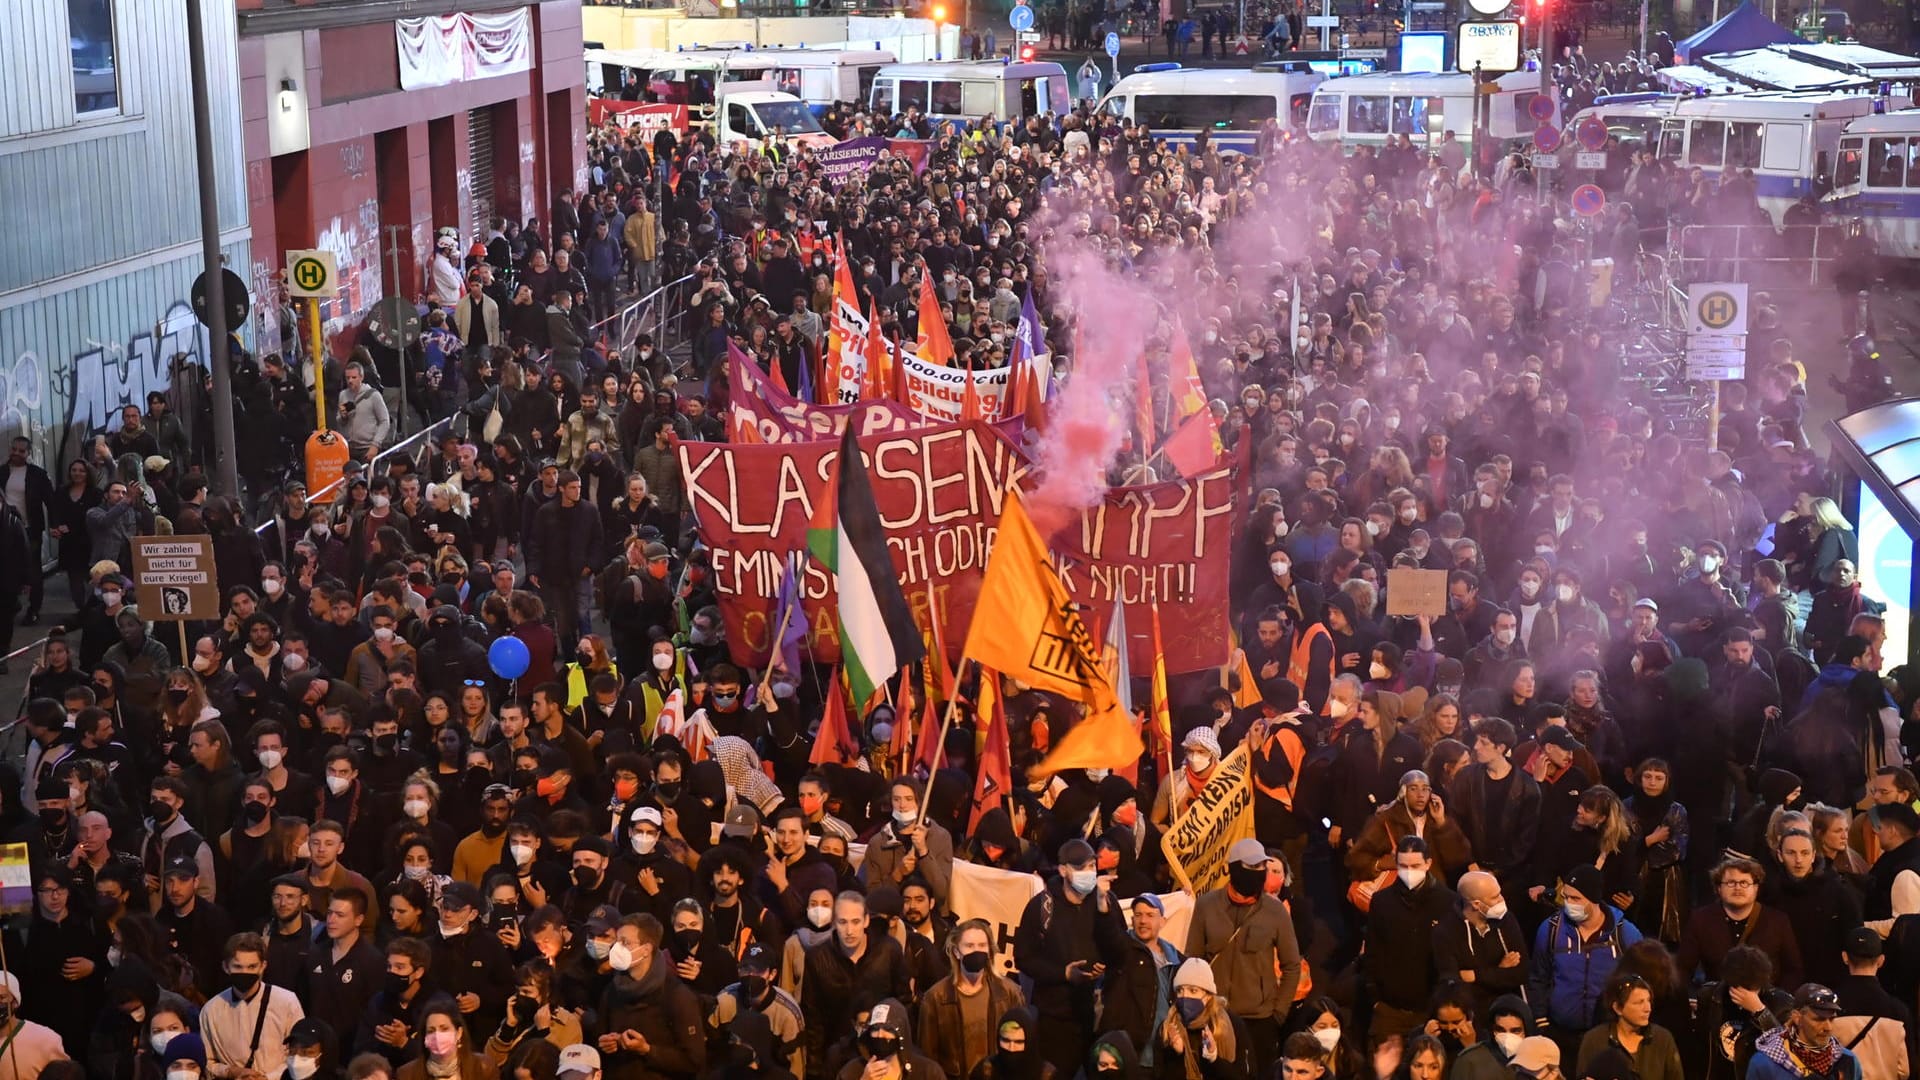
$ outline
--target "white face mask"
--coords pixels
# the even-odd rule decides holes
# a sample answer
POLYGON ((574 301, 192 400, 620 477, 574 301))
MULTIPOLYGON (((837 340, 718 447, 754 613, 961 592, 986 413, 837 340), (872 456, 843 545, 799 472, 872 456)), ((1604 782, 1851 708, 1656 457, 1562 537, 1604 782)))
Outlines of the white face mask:
POLYGON ((284 670, 288 672, 298 672, 306 666, 306 660, 301 654, 291 653, 285 653, 282 657, 282 665, 284 670))
POLYGON ((217 657, 203 656, 197 654, 193 657, 191 665, 193 670, 197 673, 205 675, 216 669, 218 665, 217 657))
POLYGON ((1407 508, 1400 511, 1399 516, 1401 521, 1410 524, 1416 520, 1417 512, 1414 508, 1407 508))
POLYGON ((262 590, 268 597, 278 596, 283 591, 284 585, 279 579, 264 579, 262 582, 262 590))
POLYGON ((1353 712, 1354 706, 1350 703, 1337 698, 1329 700, 1329 714, 1336 719, 1344 718, 1353 712))
POLYGON ((404 876, 413 880, 424 880, 432 874, 432 866, 420 865, 409 865, 402 868, 404 876))
POLYGON ((1212 756, 1204 752, 1190 752, 1187 756, 1187 762, 1189 769, 1196 773, 1206 772, 1212 765, 1212 756))
POLYGON ((107 953, 107 961, 110 967, 117 967, 123 954, 118 946, 109 946, 107 953))
POLYGON ((635 832, 630 835, 630 844, 636 853, 642 855, 650 854, 654 849, 658 840, 657 834, 635 832))
POLYGON ((1270 570, 1276 578, 1286 576, 1290 570, 1290 561, 1277 559, 1270 562, 1270 570))
POLYGON ((1373 661, 1369 667, 1369 677, 1376 681, 1383 681, 1391 677, 1391 671, 1387 666, 1378 661, 1373 661))
POLYGON ((414 799, 403 802, 403 812, 407 817, 418 820, 425 817, 429 811, 430 805, 428 801, 423 799, 414 799))
POLYGON ((1523 597, 1530 599, 1534 598, 1538 594, 1541 584, 1539 581, 1530 579, 1522 579, 1519 583, 1519 589, 1523 597))
POLYGON ((176 1036, 182 1033, 182 1029, 156 1030, 151 1033, 149 1041, 156 1054, 163 1054, 168 1043, 176 1036))
POLYGON ((1313 1030, 1311 1033, 1324 1049, 1330 1052, 1338 1046, 1342 1030, 1338 1027, 1327 1027, 1313 1030))
POLYGON ((263 770, 271 770, 277 768, 284 758, 283 751, 269 749, 258 752, 257 759, 263 770))
POLYGON ((1366 534, 1370 537, 1376 537, 1380 535, 1382 528, 1378 522, 1370 520, 1365 523, 1365 528, 1366 534))
POLYGON ((525 844, 515 844, 510 846, 510 852, 517 866, 526 866, 532 862, 535 852, 534 846, 525 844))
POLYGON ((319 1062, 318 1058, 310 1058, 295 1056, 287 1058, 287 1073, 290 1080, 309 1080, 318 1070, 319 1062))
POLYGON ((344 794, 351 785, 351 779, 335 775, 328 775, 325 781, 327 788, 336 797, 344 794))
POLYGON ((1589 905, 1585 903, 1569 901, 1563 905, 1563 910, 1567 919, 1576 924, 1581 924, 1586 921, 1590 913, 1589 905))
POLYGON ((1536 545, 1535 550, 1536 554, 1542 556, 1552 556, 1555 551, 1554 546, 1542 544, 1543 545, 1536 545))
POLYGON ((652 663, 655 670, 664 672, 671 669, 674 665, 674 656, 670 654, 657 653, 652 656, 652 663))
POLYGON ((1510 1032, 1496 1032, 1493 1036, 1493 1040, 1503 1055, 1510 1059, 1516 1054, 1519 1047, 1524 1038, 1523 1034, 1510 1032))
POLYGON ((1710 555, 1705 555, 1700 560, 1700 569, 1703 574, 1712 574, 1719 568, 1720 561, 1718 556, 1710 555))
POLYGON ((1495 501, 1494 496, 1483 492, 1479 496, 1479 503, 1482 508, 1491 508, 1495 501))
POLYGON ((609 964, 614 970, 624 972, 631 968, 635 959, 631 948, 621 942, 616 941, 609 949, 607 959, 609 964))
POLYGON ((809 923, 817 929, 825 929, 832 921, 832 907, 828 905, 813 905, 806 910, 809 923))
POLYGON ((1556 587, 1556 596, 1559 602, 1566 603, 1572 603, 1575 598, 1576 591, 1573 586, 1566 584, 1561 584, 1556 587))
POLYGON ((467 927, 465 925, 453 926, 444 921, 438 921, 438 928, 443 938, 447 938, 456 937, 466 932, 467 927))
POLYGON ((372 635, 375 641, 385 644, 393 641, 395 637, 395 633, 392 627, 379 627, 374 629, 372 635))
POLYGON ((84 805, 85 799, 85 793, 83 789, 69 786, 68 791, 68 795, 70 802, 76 807, 84 805))
POLYGON ((1517 633, 1515 629, 1508 628, 1494 630, 1493 636, 1497 643, 1503 647, 1511 645, 1514 641, 1517 633))
POLYGON ((1428 871, 1416 869, 1400 869, 1396 874, 1403 885, 1410 890, 1418 888, 1426 881, 1428 871))

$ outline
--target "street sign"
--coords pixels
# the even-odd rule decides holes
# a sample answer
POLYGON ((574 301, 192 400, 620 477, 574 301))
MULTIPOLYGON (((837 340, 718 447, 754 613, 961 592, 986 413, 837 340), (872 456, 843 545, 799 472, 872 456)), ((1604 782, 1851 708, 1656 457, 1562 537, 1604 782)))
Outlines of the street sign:
POLYGON ((1386 60, 1388 51, 1384 48, 1353 48, 1342 51, 1341 59, 1364 60, 1386 60))
POLYGON ((1017 31, 1030 29, 1034 25, 1035 15, 1033 8, 1023 3, 1017 5, 1010 9, 1008 18, 1011 28, 1017 31))
POLYGON ((1305 20, 1307 28, 1324 28, 1337 29, 1341 23, 1341 17, 1334 15, 1308 15, 1305 20))
POLYGON ((417 308, 403 297, 395 296, 381 300, 368 320, 368 327, 378 342, 390 349, 403 350, 420 339, 422 323, 417 308))
POLYGON ((1743 283, 1696 283, 1688 286, 1688 333, 1743 334, 1747 333, 1747 285, 1743 283))
POLYGON ((336 259, 331 251, 317 250, 288 250, 287 255, 287 285, 289 295, 294 298, 331 299, 338 291, 338 275, 336 259))
POLYGON ((187 535, 132 537, 130 541, 137 587, 136 596, 141 616, 149 620, 192 620, 221 618, 221 608, 211 536, 187 535))
POLYGON ((1472 72, 1477 69, 1484 75, 1499 75, 1518 70, 1521 66, 1522 26, 1516 19, 1460 23, 1457 31, 1456 66, 1460 72, 1472 72))
POLYGON ((1121 41, 1117 32, 1108 32, 1105 38, 1105 52, 1111 58, 1117 58, 1121 50, 1121 41))
POLYGON ((1529 105, 1529 114, 1534 120, 1544 123, 1553 119, 1556 110, 1554 101, 1550 96, 1537 94, 1531 98, 1529 105))
POLYGON ((1689 333, 1687 347, 1690 354, 1696 352, 1745 352, 1747 336, 1743 334, 1711 333, 1689 333))
POLYGON ((1605 193, 1597 185, 1585 184, 1575 189, 1571 194, 1570 201, 1573 210, 1582 216, 1591 217, 1600 213, 1606 205, 1605 193))
POLYGON ((1604 169, 1606 165, 1606 156, 1604 152, 1578 151, 1575 156, 1575 164, 1577 168, 1582 169, 1597 170, 1604 169))
MULTIPOLYGON (((222 267, 223 301, 226 311, 225 329, 230 332, 239 329, 244 325, 250 310, 250 301, 246 283, 233 271, 222 267)), ((210 329, 212 325, 207 296, 207 275, 203 272, 195 280, 191 288, 190 299, 196 318, 210 329)))
POLYGON ((1561 146, 1562 136, 1559 129, 1550 125, 1543 125, 1535 129, 1533 140, 1536 150, 1546 154, 1551 154, 1561 146))
POLYGON ((1597 116, 1588 116, 1581 121, 1576 130, 1576 139, 1582 147, 1590 151, 1603 151, 1609 136, 1605 122, 1597 116))
POLYGON ((1745 376, 1744 352, 1736 361, 1729 361, 1719 358, 1697 359, 1690 354, 1687 358, 1686 376, 1689 381, 1724 381, 1743 380, 1745 376))
POLYGON ((1534 153, 1530 159, 1531 166, 1536 169, 1554 170, 1560 168, 1560 160, 1551 153, 1534 153))

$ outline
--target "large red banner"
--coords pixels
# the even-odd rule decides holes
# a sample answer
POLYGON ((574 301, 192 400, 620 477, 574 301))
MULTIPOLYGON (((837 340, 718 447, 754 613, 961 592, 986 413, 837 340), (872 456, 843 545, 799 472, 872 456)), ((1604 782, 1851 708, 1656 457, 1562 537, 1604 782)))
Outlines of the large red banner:
MULTIPOLYGON (((1170 672, 1217 667, 1224 661, 1234 484, 1224 468, 1191 480, 1117 489, 1048 541, 1064 583, 1090 611, 1089 627, 1103 635, 1115 601, 1126 603, 1132 670, 1151 671, 1151 607, 1158 604, 1170 672)), ((868 435, 859 440, 898 575, 923 631, 938 617, 950 662, 959 660, 1006 494, 1013 484, 1026 490, 1027 462, 1020 450, 990 423, 974 422, 868 435)), ((805 532, 839 449, 836 441, 815 441, 780 445, 681 443, 680 454, 689 503, 713 559, 713 575, 734 660, 754 667, 767 662, 780 582, 787 557, 805 547, 805 532)), ((840 660, 832 585, 824 569, 807 559, 802 586, 812 657, 823 664, 840 660)))

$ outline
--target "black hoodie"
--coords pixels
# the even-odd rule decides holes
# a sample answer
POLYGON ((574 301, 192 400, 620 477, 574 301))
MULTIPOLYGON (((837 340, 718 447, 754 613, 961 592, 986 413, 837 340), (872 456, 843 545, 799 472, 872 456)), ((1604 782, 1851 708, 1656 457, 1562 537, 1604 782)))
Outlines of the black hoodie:
POLYGON ((731 1037, 726 1054, 718 1066, 707 1074, 708 1080, 796 1080, 776 1054, 770 1022, 764 1014, 753 1010, 743 1010, 736 1013, 728 1027, 731 1037))
POLYGON ((1536 1033, 1536 1023, 1530 1007, 1520 995, 1506 994, 1494 1000, 1483 1023, 1480 1018, 1475 1018, 1476 1030, 1485 1033, 1479 1041, 1463 1050, 1456 1059, 1450 1074, 1450 1080, 1510 1080, 1513 1075, 1507 1054, 1500 1050, 1492 1035, 1492 1021, 1502 1015, 1513 1015, 1521 1020, 1523 1037, 1536 1033))

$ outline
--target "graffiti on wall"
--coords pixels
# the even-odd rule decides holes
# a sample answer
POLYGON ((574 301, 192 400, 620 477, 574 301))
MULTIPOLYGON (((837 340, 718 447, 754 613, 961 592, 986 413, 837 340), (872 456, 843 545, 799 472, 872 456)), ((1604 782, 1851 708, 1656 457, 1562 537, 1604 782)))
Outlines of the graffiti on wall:
POLYGON ((383 295, 379 212, 377 199, 367 199, 351 216, 335 216, 318 236, 316 247, 334 254, 339 272, 340 290, 334 300, 321 304, 327 332, 332 335, 343 333, 383 295))
POLYGON ((119 427, 121 407, 132 403, 145 411, 148 392, 166 392, 177 414, 191 422, 198 408, 183 407, 182 394, 196 395, 204 390, 200 385, 176 386, 176 376, 191 364, 203 371, 208 353, 208 337, 186 300, 175 300, 156 324, 122 342, 85 341, 84 348, 68 357, 46 361, 30 351, 17 356, 10 367, 0 368, 0 437, 24 435, 33 441, 36 458, 58 476, 68 460, 85 455, 89 440, 119 427))

